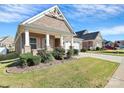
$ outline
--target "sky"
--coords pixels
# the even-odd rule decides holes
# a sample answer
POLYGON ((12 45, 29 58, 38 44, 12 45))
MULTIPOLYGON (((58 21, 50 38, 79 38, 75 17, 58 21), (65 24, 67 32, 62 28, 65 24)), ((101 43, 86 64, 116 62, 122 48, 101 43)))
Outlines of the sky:
MULTIPOLYGON (((100 31, 104 39, 113 41, 118 40, 124 40, 124 4, 102 4, 80 4, 60 4, 58 5, 64 16, 65 16, 75 32, 80 31, 86 29, 90 32, 100 31)), ((27 4, 19 5, 21 4, 15 5, 11 5, 3 4, 5 5, 0 5, 0 37, 9 35, 15 37, 16 32, 19 24, 20 23, 25 20, 55 5, 50 4, 42 4, 44 5, 38 4, 27 4)))

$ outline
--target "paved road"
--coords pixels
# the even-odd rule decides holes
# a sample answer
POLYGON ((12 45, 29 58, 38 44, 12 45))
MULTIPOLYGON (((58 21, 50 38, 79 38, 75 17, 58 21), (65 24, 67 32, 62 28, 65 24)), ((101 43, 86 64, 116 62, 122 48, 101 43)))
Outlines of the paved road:
POLYGON ((80 55, 76 57, 79 57, 77 58, 85 57, 89 57, 98 58, 111 61, 115 62, 120 63, 120 65, 112 77, 109 81, 109 83, 104 87, 107 88, 124 88, 124 57, 116 56, 107 55, 101 54, 86 53, 80 53, 80 55))

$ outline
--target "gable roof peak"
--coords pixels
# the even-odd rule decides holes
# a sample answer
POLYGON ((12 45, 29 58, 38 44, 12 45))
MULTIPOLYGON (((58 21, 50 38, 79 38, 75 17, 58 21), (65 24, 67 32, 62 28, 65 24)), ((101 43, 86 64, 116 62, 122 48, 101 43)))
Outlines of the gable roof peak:
POLYGON ((71 26, 68 22, 67 20, 59 8, 58 5, 56 5, 52 7, 34 16, 21 23, 21 25, 29 24, 39 19, 45 15, 51 13, 49 12, 53 12, 53 14, 54 15, 50 14, 51 15, 60 19, 64 20, 66 24, 74 35, 76 35, 76 34, 73 30, 71 26))
POLYGON ((83 35, 88 33, 88 31, 89 30, 86 29, 76 32, 77 35, 83 35))
POLYGON ((46 10, 41 12, 34 16, 26 20, 21 23, 22 25, 31 23, 32 22, 35 20, 41 18, 39 17, 43 17, 41 16, 51 11, 56 10, 56 9, 60 11, 58 6, 56 5, 54 6, 53 6, 50 8, 46 10))
POLYGON ((89 32, 89 34, 87 30, 81 30, 83 31, 76 32, 76 33, 78 37, 83 39, 86 40, 92 40, 96 38, 100 32, 100 31, 93 32, 89 32))

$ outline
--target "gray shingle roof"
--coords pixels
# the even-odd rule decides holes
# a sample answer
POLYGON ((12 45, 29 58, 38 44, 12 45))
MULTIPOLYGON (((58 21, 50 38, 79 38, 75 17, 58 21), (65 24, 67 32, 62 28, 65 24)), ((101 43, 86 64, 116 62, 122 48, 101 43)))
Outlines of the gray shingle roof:
POLYGON ((84 40, 92 40, 95 39, 100 32, 99 31, 98 32, 85 33, 86 30, 80 31, 79 32, 76 32, 77 35, 77 37, 84 39, 84 40), (85 33, 85 34, 84 33, 85 33))

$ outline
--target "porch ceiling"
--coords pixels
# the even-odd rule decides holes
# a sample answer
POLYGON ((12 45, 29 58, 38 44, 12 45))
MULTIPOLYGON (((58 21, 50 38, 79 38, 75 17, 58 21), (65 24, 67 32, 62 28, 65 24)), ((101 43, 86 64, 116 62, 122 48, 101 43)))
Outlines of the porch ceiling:
POLYGON ((30 30, 35 30, 35 32, 42 33, 47 33, 57 35, 69 36, 73 36, 73 33, 71 33, 67 31, 62 30, 53 28, 46 26, 42 25, 30 24, 26 24, 25 27, 30 30))

